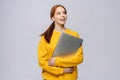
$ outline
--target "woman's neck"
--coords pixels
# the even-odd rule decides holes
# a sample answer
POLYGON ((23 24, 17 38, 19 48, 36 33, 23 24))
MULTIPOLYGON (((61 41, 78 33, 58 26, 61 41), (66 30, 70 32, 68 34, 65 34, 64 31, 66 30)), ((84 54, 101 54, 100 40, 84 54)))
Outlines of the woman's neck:
POLYGON ((60 32, 64 32, 65 28, 64 26, 57 26, 59 25, 55 26, 55 30, 60 32))

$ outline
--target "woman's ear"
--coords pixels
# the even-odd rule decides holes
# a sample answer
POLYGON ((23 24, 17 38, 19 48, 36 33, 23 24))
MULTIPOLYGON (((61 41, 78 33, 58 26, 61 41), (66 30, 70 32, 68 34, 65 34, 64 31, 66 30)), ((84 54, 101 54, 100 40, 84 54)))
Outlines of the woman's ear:
POLYGON ((54 18, 52 17, 53 22, 54 20, 54 18))

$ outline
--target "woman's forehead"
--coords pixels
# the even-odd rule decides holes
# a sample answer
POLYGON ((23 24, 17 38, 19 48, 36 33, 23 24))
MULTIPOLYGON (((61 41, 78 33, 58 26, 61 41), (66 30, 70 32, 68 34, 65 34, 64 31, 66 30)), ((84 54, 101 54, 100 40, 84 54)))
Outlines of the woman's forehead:
POLYGON ((62 12, 66 10, 62 7, 61 6, 57 7, 57 8, 55 12, 62 12))

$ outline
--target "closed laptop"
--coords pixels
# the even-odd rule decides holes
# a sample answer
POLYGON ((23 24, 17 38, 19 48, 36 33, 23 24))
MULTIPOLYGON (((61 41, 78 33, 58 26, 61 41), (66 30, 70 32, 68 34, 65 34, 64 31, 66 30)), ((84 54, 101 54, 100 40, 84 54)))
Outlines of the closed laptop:
POLYGON ((78 47, 79 49, 82 44, 83 40, 83 39, 76 37, 73 36, 69 34, 63 32, 63 34, 62 32, 59 40, 54 51, 53 57, 56 56, 61 56, 68 55, 77 51, 78 49, 78 47))

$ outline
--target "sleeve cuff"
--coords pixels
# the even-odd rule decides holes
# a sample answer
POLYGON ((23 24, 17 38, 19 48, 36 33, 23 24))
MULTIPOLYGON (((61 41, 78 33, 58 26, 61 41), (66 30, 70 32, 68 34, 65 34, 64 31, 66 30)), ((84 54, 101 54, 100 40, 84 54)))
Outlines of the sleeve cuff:
POLYGON ((58 57, 55 57, 55 66, 59 66, 58 63, 59 65, 59 61, 58 57))
POLYGON ((64 72, 64 68, 60 68, 60 72, 58 73, 63 74, 64 72))

